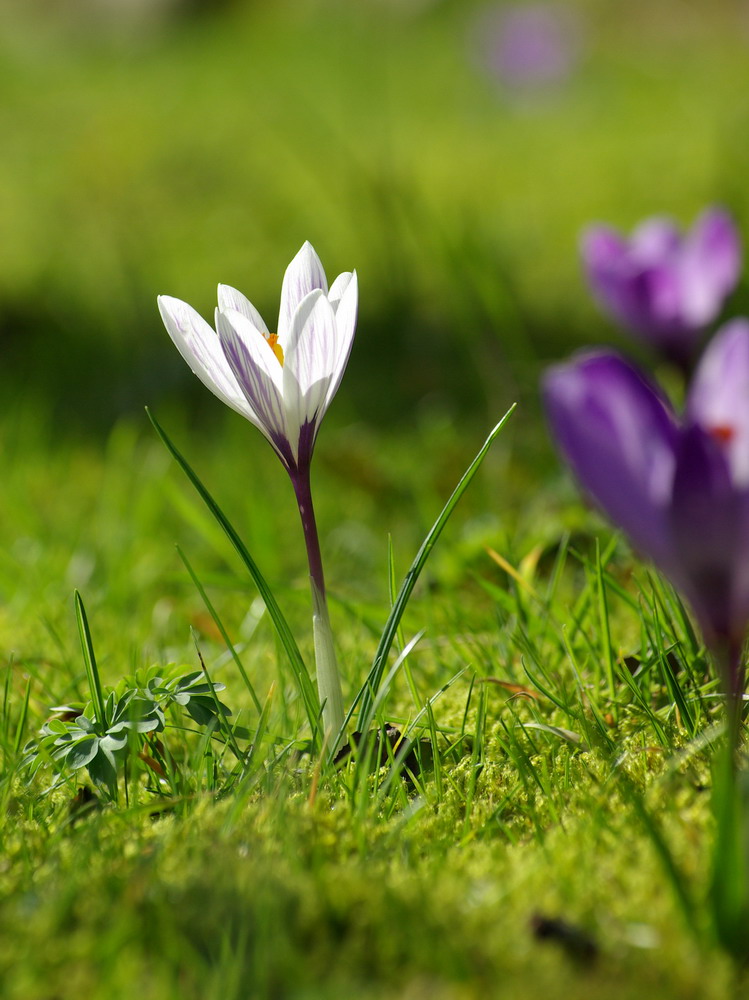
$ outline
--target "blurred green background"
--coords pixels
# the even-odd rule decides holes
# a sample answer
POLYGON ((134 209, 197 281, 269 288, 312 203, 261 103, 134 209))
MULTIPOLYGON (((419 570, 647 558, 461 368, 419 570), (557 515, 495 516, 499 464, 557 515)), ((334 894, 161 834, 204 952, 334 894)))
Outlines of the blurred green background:
MULTIPOLYGON (((106 430, 117 416, 185 401, 196 416, 217 415, 221 407, 192 377, 163 330, 155 305, 157 293, 177 295, 211 317, 217 281, 237 285, 274 325, 282 270, 306 238, 319 251, 330 276, 356 266, 361 286, 359 334, 334 419, 396 425, 426 410, 486 422, 517 398, 533 413, 537 374, 542 363, 585 343, 623 339, 598 313, 584 287, 576 252, 580 228, 594 219, 629 227, 648 214, 667 212, 687 223, 708 203, 722 202, 745 224, 748 215, 749 7, 731 1, 595 0, 548 4, 574 23, 574 54, 567 75, 534 87, 508 84, 486 53, 501 5, 447 0, 81 0, 1 0, 0 325, 4 406, 37 408, 54 415, 56 428, 106 430)), ((731 302, 732 313, 749 307, 744 287, 731 302)))

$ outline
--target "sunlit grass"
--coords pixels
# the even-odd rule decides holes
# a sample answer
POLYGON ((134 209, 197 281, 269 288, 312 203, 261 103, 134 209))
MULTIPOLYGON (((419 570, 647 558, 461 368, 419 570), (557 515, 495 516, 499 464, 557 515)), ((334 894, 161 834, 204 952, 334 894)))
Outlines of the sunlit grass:
MULTIPOLYGON (((722 997, 732 973, 710 938, 710 758, 724 720, 716 683, 682 606, 575 502, 542 525, 516 501, 525 473, 501 437, 450 521, 400 624, 389 666, 404 659, 374 717, 408 735, 412 747, 388 743, 378 771, 373 746, 332 769, 307 752, 306 725, 294 681, 246 572, 145 424, 138 428, 118 427, 101 456, 70 441, 52 449, 39 428, 6 429, 8 446, 24 447, 25 461, 4 492, 5 524, 25 515, 46 573, 5 575, 4 646, 11 648, 2 718, 4 891, 2 969, 10 998, 79 993, 126 998, 135 984, 145 997, 238 997, 251 991, 299 996, 404 995, 511 997, 522 982, 529 994, 629 997, 655 988, 664 996, 722 997), (125 800, 81 799, 86 771, 73 772, 50 794, 53 769, 42 767, 31 782, 19 752, 57 703, 86 699, 86 670, 76 632, 63 538, 82 536, 97 523, 102 564, 80 581, 105 689, 142 664, 176 662, 184 673, 200 668, 190 624, 211 679, 227 685, 220 698, 233 710, 231 734, 174 719, 161 736, 170 765, 164 778, 133 757, 125 800), (534 938, 533 921, 554 918, 573 929, 570 941, 534 938), (43 533, 24 498, 31 483, 46 502, 43 533), (482 521, 500 480, 508 514, 482 521), (130 564, 155 567, 128 588, 130 564), (128 503, 113 503, 104 484, 127 491, 128 503), (257 696, 260 712, 236 664, 239 658, 257 696), (174 551, 178 541, 200 586, 174 551)), ((447 496, 439 481, 471 459, 466 441, 445 427, 379 440, 371 471, 390 470, 377 489, 329 463, 355 429, 331 426, 320 444, 317 486, 323 547, 329 559, 333 618, 347 699, 354 696, 372 662, 393 589, 447 496), (368 503, 365 540, 335 544, 344 498, 351 518, 368 503), (423 475, 408 461, 418 451, 423 475)), ((191 461, 250 539, 305 654, 309 656, 304 568, 293 505, 264 442, 250 444, 239 418, 228 418, 217 454, 214 435, 190 438, 191 461), (262 473, 263 490, 245 486, 262 473)))
POLYGON ((681 4, 581 7, 590 31, 579 75, 548 101, 515 106, 470 62, 470 4, 444 2, 412 20, 379 5, 322 2, 227 5, 223 14, 175 23, 141 39, 81 31, 59 16, 37 23, 18 8, 3 35, 0 208, 7 234, 0 276, 0 325, 7 340, 0 501, 0 807, 0 981, 7 1000, 243 1000, 247 997, 478 1000, 515 997, 719 1000, 747 987, 715 941, 721 920, 742 953, 746 880, 736 842, 746 804, 719 771, 724 717, 718 682, 683 605, 581 501, 553 462, 538 419, 535 382, 539 360, 612 335, 582 292, 575 246, 580 227, 596 217, 627 227, 652 212, 673 212, 685 222, 714 200, 746 220, 743 81, 747 44, 727 3, 704 15, 681 4), (293 495, 265 441, 198 395, 190 408, 174 403, 191 378, 160 329, 155 294, 183 295, 210 316, 217 280, 259 289, 258 305, 270 313, 279 268, 307 237, 335 267, 355 265, 362 281, 362 311, 349 373, 317 447, 313 480, 345 700, 368 709, 351 724, 380 733, 334 764, 311 745, 310 709, 247 564, 150 428, 141 408, 148 403, 237 532, 281 609, 301 661, 312 664, 305 558, 293 495), (93 651, 103 699, 156 676, 174 680, 203 670, 233 714, 200 722, 172 704, 157 742, 132 740, 111 791, 92 785, 85 767, 60 772, 46 759, 33 774, 23 759, 55 706, 91 701, 93 651), (403 577, 488 430, 517 394, 522 404, 485 459, 381 644, 403 577), (82 652, 73 594, 85 605, 82 652), (379 689, 361 690, 374 665, 379 689), (101 415, 131 414, 108 428, 101 415))
POLYGON ((362 283, 359 353, 367 379, 355 374, 359 413, 392 420, 426 394, 491 416, 534 377, 537 359, 566 353, 571 346, 618 336, 583 294, 576 245, 582 227, 596 218, 628 228, 647 214, 668 212, 687 223, 709 202, 723 202, 743 221, 747 214, 742 148, 733 139, 745 127, 746 109, 739 99, 746 47, 740 24, 718 6, 689 20, 676 2, 660 20, 644 5, 620 9, 580 4, 587 27, 585 57, 568 87, 535 104, 516 106, 475 66, 470 47, 471 5, 442 3, 420 18, 406 20, 370 4, 253 4, 193 21, 177 22, 140 40, 29 30, 24 44, 7 42, 6 77, 11 96, 0 111, 4 138, 0 193, 8 247, 0 273, 0 320, 7 331, 13 367, 54 395, 69 417, 81 420, 80 407, 24 351, 29 337, 51 347, 62 339, 69 348, 55 356, 66 385, 84 384, 86 409, 108 414, 135 410, 190 383, 163 337, 153 305, 156 293, 176 294, 209 316, 217 280, 256 290, 260 311, 273 313, 278 272, 304 239, 310 239, 333 270, 355 263, 362 283), (380 387, 388 384, 391 406, 382 414, 380 387))

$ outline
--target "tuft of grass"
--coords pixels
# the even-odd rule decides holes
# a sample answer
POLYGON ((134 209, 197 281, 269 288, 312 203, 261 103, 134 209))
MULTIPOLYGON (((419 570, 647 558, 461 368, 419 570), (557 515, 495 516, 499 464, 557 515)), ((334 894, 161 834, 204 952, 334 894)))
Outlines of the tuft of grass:
MULTIPOLYGON (((391 623, 392 649, 371 705, 371 729, 397 733, 331 768, 311 749, 309 724, 286 649, 240 554, 203 514, 205 501, 161 456, 161 443, 121 426, 101 455, 70 441, 54 448, 26 427, 24 465, 10 467, 2 520, 38 537, 44 569, 35 571, 29 547, 7 545, 1 585, 17 584, 0 622, 8 658, 2 685, 0 822, 0 974, 9 1000, 56 996, 187 998, 400 996, 501 999, 523 995, 716 1000, 746 987, 740 970, 742 894, 729 891, 744 822, 741 801, 711 794, 723 716, 714 675, 682 605, 668 587, 640 567, 625 545, 575 504, 563 516, 526 504, 522 459, 506 462, 502 434, 464 493, 449 544, 436 547, 411 588, 407 615, 391 623), (124 748, 116 800, 89 781, 82 766, 57 781, 54 762, 25 769, 24 750, 57 705, 95 701, 94 663, 105 715, 127 686, 197 672, 207 715, 194 718, 173 702, 164 729, 124 748), (84 646, 77 644, 64 539, 80 551, 92 530, 102 545, 78 609, 84 646), (480 520, 501 489, 508 506, 503 523, 480 520), (29 506, 29 493, 45 498, 42 511, 29 506)), ((372 469, 386 468, 375 501, 355 465, 341 470, 331 458, 351 446, 353 430, 332 428, 318 448, 317 509, 333 595, 331 606, 346 688, 356 693, 377 658, 381 622, 397 608, 397 552, 419 549, 448 479, 459 480, 460 440, 419 426, 379 440, 372 469), (341 512, 342 494, 350 516, 367 520, 372 536, 351 532, 341 512)), ((248 444, 245 426, 228 422, 220 456, 211 437, 192 436, 194 457, 231 523, 243 525, 304 657, 309 655, 304 559, 288 540, 296 514, 262 442, 248 444), (253 463, 266 493, 251 498, 235 473, 239 462, 253 463)))

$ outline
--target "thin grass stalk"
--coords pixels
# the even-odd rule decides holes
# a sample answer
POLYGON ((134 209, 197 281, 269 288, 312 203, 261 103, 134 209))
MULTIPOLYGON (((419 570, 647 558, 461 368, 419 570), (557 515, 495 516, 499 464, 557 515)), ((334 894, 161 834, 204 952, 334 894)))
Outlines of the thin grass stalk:
POLYGON ((191 634, 202 670, 208 683, 211 695, 216 711, 216 726, 229 744, 237 760, 244 763, 245 757, 238 745, 232 726, 228 723, 217 694, 209 672, 199 647, 197 633, 191 627, 191 634))
POLYGON ((261 713, 262 707, 256 693, 232 642, 220 618, 208 596, 201 582, 181 547, 177 545, 176 550, 213 621, 220 633, 259 714, 261 713))
POLYGON ((289 661, 295 681, 304 705, 314 744, 318 744, 320 707, 318 697, 306 666, 290 628, 269 586, 234 527, 166 433, 150 410, 146 407, 146 412, 157 434, 196 490, 229 539, 250 574, 266 607, 289 661))
POLYGON ((83 602, 79 592, 75 589, 74 596, 76 616, 88 682, 97 723, 104 731, 108 723, 100 678, 96 661, 93 643, 83 602))
POLYGON ((601 644, 601 651, 606 677, 610 707, 615 720, 618 716, 618 708, 616 702, 616 686, 614 666, 614 659, 612 647, 608 604, 603 575, 603 567, 600 548, 600 542, 596 538, 596 561, 595 565, 601 644))
POLYGON ((425 539, 404 579, 382 633, 368 677, 358 693, 347 716, 347 723, 360 702, 360 716, 367 715, 376 696, 385 669, 388 656, 415 585, 430 554, 457 504, 481 465, 492 444, 516 408, 514 403, 493 429, 462 477, 425 539))

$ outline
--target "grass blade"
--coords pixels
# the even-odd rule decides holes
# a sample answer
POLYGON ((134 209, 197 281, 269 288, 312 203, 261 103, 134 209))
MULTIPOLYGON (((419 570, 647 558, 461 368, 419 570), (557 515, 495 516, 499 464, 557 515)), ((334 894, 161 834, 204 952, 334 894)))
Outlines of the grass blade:
POLYGON ((241 676, 259 714, 262 712, 262 707, 252 684, 224 626, 195 571, 179 545, 176 546, 177 552, 201 597, 207 610, 220 633, 229 652, 241 676))
POLYGON ((107 726, 107 717, 98 668, 96 662, 93 643, 84 606, 79 591, 74 592, 76 616, 89 686, 94 707, 97 722, 104 730, 107 726))
POLYGON ((699 916, 700 909, 696 905, 688 879, 680 868, 662 832, 645 804, 643 796, 620 765, 617 772, 618 784, 622 791, 625 801, 629 803, 648 837, 656 856, 661 864, 662 870, 671 887, 687 927, 694 935, 697 941, 700 941, 701 931, 699 916))
POLYGON ((264 602, 277 633, 287 655, 305 710, 314 741, 318 738, 320 710, 318 696, 291 630, 268 584, 233 526, 196 474, 163 429, 150 409, 146 407, 146 412, 156 432, 225 533, 247 569, 264 602))
POLYGON ((614 656, 612 646, 609 619, 609 610, 604 578, 602 555, 600 548, 600 541, 596 537, 595 558, 595 577, 598 602, 599 624, 601 643, 601 656, 604 665, 611 713, 616 720, 619 713, 616 702, 617 690, 614 667, 614 656))
POLYGON ((16 756, 20 753, 27 721, 28 717, 31 688, 31 680, 29 677, 26 686, 24 698, 16 728, 15 736, 13 744, 13 751, 16 756))
POLYGON ((344 723, 344 729, 357 705, 361 701, 360 717, 369 717, 384 672, 391 647, 397 635, 400 622, 419 576, 434 546, 457 504, 478 470, 491 446, 515 408, 514 403, 492 431, 464 474, 426 537, 403 581, 383 630, 368 677, 360 690, 344 723))
POLYGON ((191 633, 200 665, 209 687, 216 712, 216 727, 232 750, 237 760, 243 764, 245 757, 237 743, 233 728, 226 717, 217 694, 211 677, 206 665, 199 646, 197 633, 191 627, 191 633))

